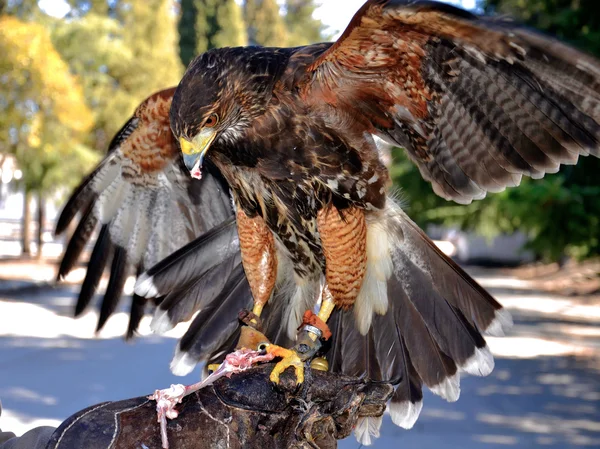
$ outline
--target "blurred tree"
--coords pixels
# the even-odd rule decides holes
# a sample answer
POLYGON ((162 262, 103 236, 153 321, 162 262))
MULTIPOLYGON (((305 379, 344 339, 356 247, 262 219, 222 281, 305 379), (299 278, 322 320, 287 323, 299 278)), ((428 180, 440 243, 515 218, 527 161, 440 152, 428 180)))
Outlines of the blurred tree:
POLYGON ((179 47, 181 60, 185 66, 197 55, 211 48, 248 45, 248 40, 253 45, 297 46, 322 41, 322 32, 324 28, 321 21, 314 19, 312 15, 316 7, 313 0, 286 0, 284 7, 285 14, 281 16, 278 2, 274 0, 245 0, 243 9, 245 20, 242 16, 242 9, 236 0, 181 0, 181 15, 178 27, 180 35, 179 47))
MULTIPOLYGON (((47 30, 39 24, 27 23, 10 16, 2 16, 0 20, 0 71, 2 78, 0 93, 0 153, 14 155, 23 175, 22 182, 25 194, 25 205, 23 229, 23 252, 29 253, 29 200, 33 192, 38 195, 38 208, 43 208, 45 197, 61 185, 75 184, 80 180, 73 174, 88 171, 96 160, 95 155, 80 142, 93 124, 93 117, 85 101, 80 85, 54 47, 47 30)), ((38 217, 43 220, 43 210, 38 217)), ((38 247, 41 254, 41 240, 38 247)), ((38 229, 44 224, 39 222, 38 229)))
POLYGON ((209 49, 230 46, 242 46, 247 44, 247 36, 241 7, 233 0, 182 0, 181 4, 182 12, 179 23, 180 39, 179 45, 181 61, 186 65, 198 54, 202 53, 209 49))
POLYGON ((183 73, 183 68, 177 54, 178 37, 176 24, 177 18, 174 5, 174 0, 120 0, 116 5, 116 17, 122 25, 124 45, 131 51, 134 63, 126 73, 119 74, 119 86, 132 94, 136 105, 153 92, 177 84, 183 73))
POLYGON ((52 36, 55 46, 81 81, 86 101, 94 115, 94 125, 85 142, 100 153, 105 152, 111 138, 128 118, 137 103, 137 97, 149 94, 150 92, 137 91, 136 86, 122 86, 121 79, 129 77, 129 72, 136 70, 136 60, 132 51, 126 44, 122 25, 115 19, 91 12, 82 17, 55 23, 52 29, 52 36))
POLYGON ((248 40, 251 45, 274 46, 285 46, 288 36, 284 20, 280 13, 278 4, 276 0, 245 0, 244 9, 244 15, 248 31, 248 40))
POLYGON ((89 145, 101 152, 105 151, 112 136, 129 116, 138 103, 154 91, 176 84, 183 73, 183 68, 177 56, 177 6, 174 0, 69 0, 70 10, 65 20, 55 20, 43 13, 36 0, 10 0, 7 9, 9 14, 45 25, 50 30, 55 47, 82 81, 86 100, 94 112, 95 125, 87 141, 89 145))
POLYGON ((313 0, 285 0, 285 22, 288 32, 287 46, 296 46, 305 45, 322 41, 323 37, 324 26, 320 20, 313 18, 313 14, 316 6, 313 0))
POLYGON ((2 15, 10 14, 16 16, 20 18, 29 18, 39 13, 38 2, 37 0, 0 0, 0 10, 2 15))
MULTIPOLYGON (((7 76, 14 81, 12 85, 3 82, 2 88, 14 96, 26 92, 27 98, 15 103, 12 99, 1 104, 21 113, 20 122, 3 126, 4 134, 13 140, 9 142, 25 175, 23 182, 29 199, 31 192, 46 192, 48 186, 56 187, 75 182, 87 172, 79 164, 80 160, 92 160, 88 147, 105 152, 110 138, 130 115, 137 104, 154 91, 176 84, 183 72, 177 53, 177 10, 175 0, 71 0, 67 20, 54 19, 44 13, 36 0, 11 0, 5 7, 5 12, 30 23, 21 23, 21 27, 31 27, 31 37, 50 32, 52 41, 44 43, 52 57, 63 58, 68 64, 62 72, 54 67, 49 69, 41 63, 27 70, 42 73, 55 73, 55 79, 64 72, 78 75, 82 85, 72 82, 84 95, 83 106, 87 112, 80 114, 75 106, 68 108, 73 116, 69 124, 72 129, 77 119, 89 118, 93 128, 76 134, 52 122, 64 123, 58 112, 67 97, 61 93, 52 93, 52 107, 41 107, 35 103, 41 81, 29 86, 27 77, 14 82, 19 70, 13 59, 27 53, 26 38, 8 54, 0 56, 5 64, 7 76), (40 136, 39 148, 43 148, 44 158, 26 158, 21 156, 34 154, 31 150, 35 145, 26 142, 33 134, 34 129, 40 136), (74 155, 67 158, 61 148, 68 148, 74 155), (58 161, 61 172, 55 172, 58 161), (37 114, 39 123, 33 120, 37 114)), ((0 119, 7 122, 9 115, 0 119)))
MULTIPOLYGON (((524 178, 520 186, 497 194, 490 194, 486 199, 464 206, 445 201, 434 194, 429 184, 422 180, 418 170, 407 158, 400 149, 395 149, 392 175, 395 182, 402 190, 402 195, 407 204, 407 211, 422 227, 428 223, 437 223, 456 226, 469 230, 474 230, 489 237, 502 233, 525 232, 531 239, 527 246, 545 260, 561 260, 565 255, 580 259, 600 255, 600 186, 597 173, 600 173, 600 161, 594 157, 581 160, 577 166, 562 167, 557 175, 547 175, 543 180, 532 180, 524 178)), ((547 32, 595 54, 600 56, 600 9, 596 0, 484 0, 479 5, 489 13, 507 13, 529 25, 547 32)))
POLYGON ((600 55, 600 8, 597 0, 487 0, 482 2, 482 6, 487 13, 494 13, 507 14, 537 29, 548 33, 596 55, 600 55))
POLYGON ((197 53, 203 52, 212 47, 216 48, 228 46, 242 46, 247 45, 247 34, 244 23, 242 10, 235 0, 219 0, 216 12, 216 23, 217 27, 213 36, 209 39, 205 48, 197 47, 197 53))
POLYGON ((187 67, 196 54, 196 45, 197 39, 196 31, 197 9, 195 4, 197 0, 181 0, 181 12, 178 24, 179 40, 179 56, 183 65, 187 67))
POLYGON ((85 2, 72 2, 71 19, 54 22, 51 27, 53 41, 57 49, 82 81, 86 100, 94 113, 95 125, 87 140, 89 145, 101 152, 105 152, 112 137, 131 114, 137 104, 154 91, 177 84, 183 72, 177 53, 176 11, 172 0, 126 0, 116 1, 96 0, 89 5, 85 2))

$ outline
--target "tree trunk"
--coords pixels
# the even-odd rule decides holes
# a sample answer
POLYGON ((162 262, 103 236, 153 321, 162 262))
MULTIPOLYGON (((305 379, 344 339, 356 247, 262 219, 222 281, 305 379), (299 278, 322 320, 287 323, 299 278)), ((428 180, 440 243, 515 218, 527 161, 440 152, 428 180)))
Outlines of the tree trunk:
POLYGON ((37 245, 37 249, 36 258, 40 260, 42 256, 43 244, 43 238, 45 215, 45 199, 43 194, 40 190, 37 197, 38 208, 37 213, 37 239, 36 237, 37 245))
POLYGON ((22 227, 22 255, 26 256, 30 256, 31 252, 30 247, 31 216, 31 193, 26 187, 24 191, 24 202, 23 206, 22 227))
MULTIPOLYGON (((179 413, 177 418, 168 421, 167 433, 171 449, 207 449, 217 447, 232 449, 274 449, 295 448, 332 449, 337 447, 337 440, 349 436, 360 417, 376 419, 382 416, 393 389, 390 384, 364 380, 326 372, 307 369, 304 383, 297 387, 294 376, 287 372, 282 375, 280 386, 274 386, 269 379, 273 364, 260 366, 228 378, 224 377, 212 384, 186 397, 176 408, 179 413)), ((54 433, 45 449, 122 449, 137 448, 158 449, 162 447, 155 401, 142 397, 122 401, 99 404, 79 412, 68 418, 54 433)))

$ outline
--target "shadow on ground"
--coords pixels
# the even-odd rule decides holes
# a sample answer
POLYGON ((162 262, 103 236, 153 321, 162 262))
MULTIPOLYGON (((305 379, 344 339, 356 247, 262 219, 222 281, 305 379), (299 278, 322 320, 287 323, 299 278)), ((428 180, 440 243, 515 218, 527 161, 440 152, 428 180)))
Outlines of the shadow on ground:
MULTIPOLYGON (((426 393, 422 415, 411 432, 395 427, 387 416, 375 448, 415 448, 424 449, 565 448, 600 447, 600 332, 596 318, 600 310, 597 299, 551 296, 516 285, 492 271, 476 271, 482 281, 514 313, 515 325, 508 338, 489 340, 496 357, 496 370, 487 378, 463 377, 461 399, 452 405, 431 394, 426 393)), ((45 288, 32 291, 6 293, 0 296, 0 395, 5 410, 0 422, 0 428, 21 433, 35 425, 60 422, 71 414, 94 403, 143 395, 174 382, 193 382, 199 375, 198 371, 184 379, 170 375, 168 365, 180 331, 168 337, 148 335, 126 344, 119 337, 127 326, 124 309, 110 320, 105 331, 97 339, 94 333, 96 314, 91 312, 76 320, 69 318, 75 297, 75 287, 54 288, 45 288)), ((353 438, 340 442, 340 447, 346 449, 360 447, 353 438)))

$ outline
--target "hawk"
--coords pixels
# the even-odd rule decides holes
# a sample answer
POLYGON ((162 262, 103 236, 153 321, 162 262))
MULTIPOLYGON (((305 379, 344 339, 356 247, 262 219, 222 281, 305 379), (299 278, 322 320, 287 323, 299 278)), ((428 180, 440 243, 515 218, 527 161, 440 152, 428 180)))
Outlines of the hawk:
MULTIPOLYGON (((305 360, 297 347, 290 349, 299 328, 318 346, 319 337, 331 334, 323 349, 332 371, 391 382, 396 388, 389 407, 393 422, 410 429, 421 411, 423 384, 450 402, 459 399, 459 371, 486 376, 493 368, 493 359, 481 334, 499 335, 511 319, 496 301, 438 248, 406 215, 389 194, 390 177, 376 146, 374 136, 404 148, 435 192, 443 198, 465 204, 519 184, 523 175, 538 178, 557 171, 562 164, 575 164, 580 155, 600 156, 600 63, 577 50, 506 21, 477 16, 456 7, 425 0, 370 0, 359 10, 337 42, 293 48, 227 48, 207 51, 192 62, 173 95, 169 113, 174 145, 179 144, 183 162, 194 179, 177 180, 188 188, 222 175, 231 192, 233 211, 215 217, 210 206, 193 204, 190 213, 222 221, 139 277, 135 293, 159 302, 154 327, 162 331, 201 308, 179 346, 171 368, 179 374, 189 372, 198 361, 219 360, 234 345, 240 331, 233 315, 244 303, 252 306, 253 324, 263 329, 270 342, 263 342, 262 349, 282 359, 272 371, 273 382, 290 365, 301 382, 305 360)), ((114 241, 128 237, 114 219, 105 213, 101 221, 114 241)), ((357 437, 367 444, 380 422, 368 418, 357 429, 357 437)), ((148 203, 136 206, 139 221, 147 223, 163 213, 148 203)), ((198 187, 201 197, 224 202, 228 194, 198 187)), ((183 238, 179 230, 157 231, 161 238, 183 238)), ((181 171, 180 160, 170 151, 170 165, 181 171)), ((94 198, 107 184, 100 179, 92 189, 94 198)), ((170 195, 173 219, 183 214, 170 195)), ((124 202, 111 201, 111 209, 124 208, 124 202)), ((143 160, 137 179, 146 178, 143 160)))

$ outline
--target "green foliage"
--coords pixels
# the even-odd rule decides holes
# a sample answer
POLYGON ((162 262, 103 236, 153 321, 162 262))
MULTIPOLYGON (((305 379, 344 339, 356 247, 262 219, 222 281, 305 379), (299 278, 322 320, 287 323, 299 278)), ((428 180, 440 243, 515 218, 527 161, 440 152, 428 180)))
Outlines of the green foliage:
POLYGON ((216 22, 219 28, 216 32, 210 44, 217 48, 228 46, 242 46, 247 45, 247 34, 243 18, 242 8, 237 4, 235 0, 221 0, 217 9, 216 18, 216 22))
MULTIPOLYGON (((35 190, 40 201, 57 190, 65 191, 79 182, 106 150, 112 136, 142 100, 155 91, 176 84, 184 71, 177 55, 176 7, 175 0, 69 0, 71 9, 65 19, 52 19, 41 10, 37 0, 10 0, 1 11, 8 15, 0 18, 0 155, 13 154, 23 175, 22 183, 27 197, 35 190)), ((24 214, 24 231, 28 226, 30 216, 27 207, 24 214)), ((28 241, 25 237, 23 249, 27 253, 28 241)))
POLYGON ((597 0, 487 0, 483 4, 485 11, 506 14, 516 18, 530 26, 548 33, 572 44, 593 54, 600 55, 600 8, 597 0))
POLYGON ((46 28, 37 24, 24 22, 14 17, 2 16, 0 22, 0 70, 3 75, 0 93, 0 151, 5 154, 13 154, 22 173, 26 191, 51 191, 62 185, 75 183, 79 179, 63 169, 65 160, 76 173, 90 169, 96 158, 81 142, 93 124, 93 116, 85 101, 78 79, 71 74, 68 66, 54 47, 46 28))
POLYGON ((83 17, 69 21, 60 21, 54 24, 52 31, 53 42, 69 65, 72 71, 79 76, 87 102, 94 114, 94 127, 86 139, 86 143, 100 153, 105 152, 111 138, 128 118, 137 104, 138 96, 148 94, 142 90, 137 94, 122 86, 120 80, 128 77, 129 72, 136 69, 136 61, 132 49, 125 44, 125 38, 122 25, 116 19, 93 13, 89 13, 83 17))
POLYGON ((57 21, 51 25, 53 41, 56 47, 82 81, 87 102, 94 112, 94 127, 85 142, 100 152, 105 152, 111 139, 141 101, 154 91, 177 84, 184 70, 176 53, 177 45, 176 16, 171 0, 111 2, 113 8, 108 8, 108 2, 99 0, 91 4, 91 11, 74 9, 70 20, 57 21))
POLYGON ((288 38, 288 33, 283 19, 280 14, 279 7, 276 0, 246 0, 244 11, 245 20, 248 28, 248 35, 249 41, 252 45, 273 46, 284 46, 288 38))
POLYGON ((245 0, 242 9, 236 0, 181 0, 181 15, 178 27, 180 36, 179 47, 181 61, 186 65, 197 55, 209 49, 230 46, 256 45, 273 46, 297 46, 322 41, 323 24, 311 17, 316 7, 313 0, 286 0, 282 16, 277 0, 245 0))
POLYGON ((287 46, 298 46, 305 45, 322 41, 323 35, 324 27, 320 20, 312 18, 313 13, 316 8, 314 1, 306 0, 285 0, 285 21, 288 31, 288 35, 287 46))
MULTIPOLYGON (((396 149, 393 154, 396 162, 392 168, 392 175, 395 182, 402 190, 407 203, 407 211, 419 224, 436 223, 456 226, 469 230, 474 230, 487 236, 520 231, 527 233, 531 240, 527 246, 544 260, 557 260, 566 255, 580 259, 600 255, 600 186, 597 175, 600 171, 600 160, 593 158, 581 158, 577 166, 562 167, 558 174, 548 175, 542 180, 524 179, 520 186, 497 194, 491 194, 483 200, 464 206, 445 201, 434 194, 429 184, 422 180, 418 170, 406 157, 402 150, 396 149)), ((596 0, 486 0, 482 5, 487 12, 506 13, 534 27, 550 33, 596 55, 600 55, 600 10, 596 0)))
POLYGON ((0 0, 1 12, 3 15, 6 14, 12 15, 18 17, 22 19, 26 18, 30 18, 39 14, 37 0, 0 0))
POLYGON ((179 56, 182 63, 186 67, 192 60, 196 54, 196 40, 197 42, 196 28, 197 12, 194 4, 196 0, 181 0, 180 5, 181 9, 180 19, 178 23, 179 41, 179 56))
POLYGON ((138 103, 155 91, 177 84, 182 76, 183 68, 177 56, 177 44, 178 38, 176 28, 177 17, 174 11, 174 0, 121 0, 117 5, 117 18, 122 25, 125 46, 132 52, 136 65, 119 79, 122 87, 132 93, 138 103))
POLYGON ((196 0, 195 3, 197 13, 196 28, 197 43, 196 46, 196 54, 200 54, 211 48, 216 48, 230 46, 240 46, 245 45, 247 40, 245 27, 243 21, 241 7, 233 0, 196 0))
POLYGON ((104 154, 111 138, 140 102, 154 91, 174 85, 180 80, 183 70, 177 54, 176 12, 173 0, 100 0, 72 1, 68 20, 53 19, 45 15, 33 0, 13 0, 7 9, 10 16, 4 19, 8 25, 2 27, 5 42, 12 38, 8 51, 0 52, 0 64, 9 82, 2 84, 5 112, 0 119, 4 136, 2 152, 16 153, 28 190, 77 183, 95 158, 89 152, 90 148, 104 154), (54 167, 60 168, 61 173, 52 174, 54 167), (25 54, 29 65, 24 67, 25 54), (26 22, 17 21, 16 15, 26 22))
POLYGON ((182 61, 186 66, 192 60, 195 55, 202 53, 209 49, 230 46, 242 46, 247 44, 247 36, 241 8, 234 0, 181 0, 182 13, 179 24, 180 40, 180 56, 182 61))

